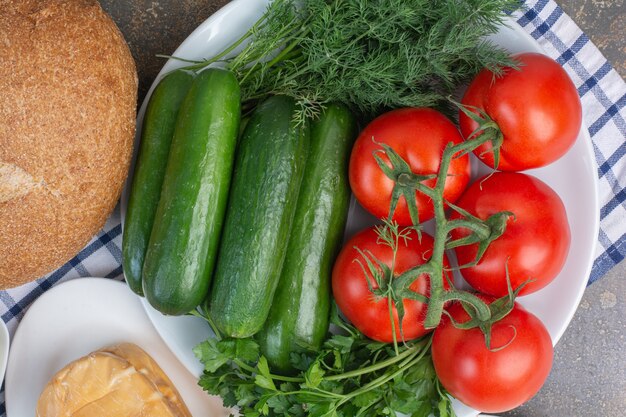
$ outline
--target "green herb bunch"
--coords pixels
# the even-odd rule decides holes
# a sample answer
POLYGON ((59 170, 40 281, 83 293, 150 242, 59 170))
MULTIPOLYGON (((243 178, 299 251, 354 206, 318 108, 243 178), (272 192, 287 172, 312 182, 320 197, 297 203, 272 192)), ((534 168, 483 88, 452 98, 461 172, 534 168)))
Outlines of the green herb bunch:
POLYGON ((271 94, 283 94, 295 97, 303 107, 302 117, 314 116, 326 102, 343 102, 361 115, 373 115, 388 108, 408 106, 447 107, 445 98, 484 67, 498 74, 502 66, 515 64, 507 53, 484 38, 496 32, 506 16, 504 11, 519 7, 519 0, 273 0, 264 16, 240 39, 221 53, 205 61, 195 62, 190 68, 200 68, 218 61, 224 61, 227 67, 234 71, 240 81, 244 102, 253 103, 271 94), (234 57, 230 55, 245 45, 234 57))
POLYGON ((377 342, 368 339, 338 316, 335 308, 332 315, 332 323, 340 327, 341 334, 330 334, 319 353, 292 353, 292 363, 297 370, 297 374, 290 376, 271 374, 267 360, 259 353, 259 346, 253 338, 238 339, 217 337, 209 339, 196 347, 194 352, 206 367, 199 381, 200 386, 209 393, 221 396, 225 406, 238 408, 241 415, 248 417, 267 416, 316 417, 395 416, 399 413, 417 417, 435 416, 440 417, 454 416, 450 399, 439 384, 429 354, 430 336, 398 346, 377 342))

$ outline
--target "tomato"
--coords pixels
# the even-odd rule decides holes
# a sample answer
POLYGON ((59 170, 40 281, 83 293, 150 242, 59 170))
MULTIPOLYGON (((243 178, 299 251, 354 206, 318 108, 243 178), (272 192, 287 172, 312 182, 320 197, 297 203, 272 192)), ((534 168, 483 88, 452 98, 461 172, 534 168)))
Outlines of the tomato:
MULTIPOLYGON (((448 316, 444 315, 441 322, 434 332, 432 343, 432 360, 439 380, 452 396, 471 407, 484 412, 497 413, 512 409, 527 401, 538 392, 550 372, 553 356, 553 350, 550 335, 541 321, 535 316, 516 303, 512 311, 501 320, 492 325, 490 350, 487 348, 484 335, 480 329, 461 330, 455 327, 448 316)), ((449 307, 447 311, 456 322, 464 323, 469 317, 461 304, 457 303, 449 307)))
MULTIPOLYGON (((577 138, 581 125, 582 113, 580 100, 575 86, 562 67, 550 58, 538 53, 524 53, 513 56, 520 62, 519 70, 505 68, 503 77, 497 77, 487 69, 481 71, 469 86, 462 100, 462 104, 478 107, 486 112, 497 124, 503 134, 503 141, 500 151, 499 170, 516 171, 544 166, 558 159, 568 151, 577 138)), ((478 148, 473 152, 485 163, 494 169, 494 158, 490 142, 478 148)), ((479 125, 461 111, 459 121, 462 134, 467 139, 479 125)))
MULTIPOLYGON (((356 198, 365 209, 378 218, 388 218, 392 193, 395 181, 387 177, 378 165, 373 155, 375 151, 382 151, 381 143, 387 144, 408 163, 412 172, 416 174, 436 174, 439 168, 442 154, 445 147, 450 142, 457 144, 463 140, 456 126, 439 112, 428 108, 403 108, 386 113, 373 120, 361 133, 356 141, 351 154, 349 168, 349 179, 352 190, 356 198)), ((465 155, 452 161, 444 191, 444 198, 451 202, 456 201, 469 183, 470 175, 469 156, 465 155)), ((417 204, 420 222, 431 219, 434 215, 433 205, 429 198, 421 192, 416 192, 417 204)), ((405 199, 401 195, 392 219, 402 225, 412 225, 405 199)), ((386 154, 378 153, 388 165, 392 166, 386 154)), ((431 187, 436 183, 433 179, 422 182, 431 187)))
MULTIPOLYGON (((511 211, 515 216, 508 219, 504 234, 491 243, 478 264, 461 270, 462 275, 468 283, 478 291, 498 297, 507 294, 506 265, 508 269, 511 284, 514 289, 530 278, 534 280, 523 288, 519 295, 531 294, 549 284, 560 272, 565 262, 570 247, 570 231, 564 206, 558 195, 547 185, 538 179, 522 173, 497 172, 489 176, 479 179, 471 185, 456 204, 477 217, 484 220, 494 213, 502 211, 511 211)), ((477 244, 454 248, 460 266, 474 262, 478 248, 477 244)), ((460 228, 452 231, 452 238, 457 239, 469 234, 468 229, 460 228)), ((462 217, 457 213, 453 213, 449 218, 456 219, 462 217)))
MULTIPOLYGON (((355 235, 342 249, 335 263, 332 274, 332 289, 335 300, 340 310, 349 321, 370 339, 387 343, 393 341, 393 337, 387 297, 376 296, 368 288, 368 279, 374 288, 379 288, 370 273, 366 276, 358 261, 367 269, 367 265, 356 248, 364 252, 368 251, 385 264, 391 268, 393 253, 389 246, 377 242, 378 236, 374 228, 368 228, 355 235)), ((420 241, 415 230, 409 233, 410 240, 400 240, 395 262, 395 276, 413 267, 427 262, 432 252, 434 240, 430 235, 423 233, 420 241)), ((419 301, 403 299, 405 314, 402 323, 404 339, 409 340, 417 338, 431 331, 424 328, 423 323, 426 313, 427 305, 419 301)), ((429 293, 429 277, 423 273, 408 288, 427 297, 429 293)), ((397 340, 402 341, 396 307, 392 306, 397 340)), ((449 268, 448 258, 444 258, 444 268, 449 268)), ((448 280, 444 280, 444 287, 449 289, 448 280)))

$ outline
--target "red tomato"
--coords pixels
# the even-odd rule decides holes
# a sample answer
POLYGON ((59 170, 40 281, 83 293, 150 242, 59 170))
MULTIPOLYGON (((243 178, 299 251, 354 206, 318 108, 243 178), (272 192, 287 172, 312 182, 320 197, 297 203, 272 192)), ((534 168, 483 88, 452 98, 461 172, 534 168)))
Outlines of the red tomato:
MULTIPOLYGON (((377 341, 389 343, 393 341, 393 336, 387 298, 374 295, 369 289, 367 280, 369 280, 374 288, 379 288, 370 274, 365 275, 357 260, 360 260, 367 270, 364 260, 355 247, 365 252, 369 251, 378 259, 391 268, 393 252, 390 247, 384 244, 377 243, 378 236, 374 228, 368 228, 355 235, 342 249, 334 265, 332 276, 332 287, 335 300, 340 310, 350 322, 369 338, 377 341)), ((434 241, 430 235, 422 233, 421 243, 416 232, 411 231, 410 238, 406 243, 401 239, 396 256, 395 271, 396 276, 409 269, 427 262, 431 255, 434 241)), ((429 332, 423 327, 427 306, 420 301, 404 299, 403 304, 406 313, 402 322, 405 341, 415 339, 429 332)), ((411 284, 410 289, 425 296, 429 296, 429 278, 425 274, 420 276, 411 284)), ((394 304, 393 311, 397 341, 402 340, 399 329, 397 311, 394 304)), ((444 257, 444 269, 449 267, 448 259, 444 257)), ((444 283, 445 288, 450 288, 446 279, 444 283)))
MULTIPOLYGON (((405 108, 388 112, 373 120, 361 133, 356 141, 351 154, 349 169, 349 179, 352 190, 356 198, 363 207, 378 218, 388 218, 392 192, 395 182, 383 173, 373 156, 373 152, 383 150, 379 143, 384 143, 388 145, 409 164, 412 172, 416 174, 436 174, 439 168, 442 154, 446 145, 451 142, 457 144, 463 140, 454 124, 439 112, 428 108, 405 108)), ((456 201, 468 184, 470 177, 470 168, 468 155, 452 160, 444 192, 444 198, 451 202, 456 201)), ((430 198, 420 192, 416 192, 419 222, 427 221, 435 215, 430 198)), ((411 225, 412 223, 404 197, 400 197, 392 219, 401 225, 411 225)), ((392 166, 385 154, 379 153, 388 166, 392 166)), ((434 187, 435 180, 428 180, 423 183, 434 187)))
MULTIPOLYGON (((472 184, 456 204, 482 220, 499 211, 511 211, 515 216, 508 219, 505 232, 491 244, 478 264, 461 270, 462 275, 469 284, 480 292, 500 297, 507 294, 506 269, 507 264, 511 286, 515 288, 530 278, 535 280, 525 286, 520 295, 530 294, 542 288, 551 282, 561 270, 565 262, 570 247, 570 231, 564 206, 558 195, 547 185, 536 178, 525 174, 497 172, 488 177, 484 177, 472 184)), ((478 244, 454 248, 460 265, 468 264, 474 260, 478 249, 478 244)), ((470 234, 467 229, 459 228, 452 231, 452 238, 457 239, 470 234)), ((462 217, 457 213, 453 213, 449 218, 456 219, 462 217)))
MULTIPOLYGON (((454 327, 449 317, 443 314, 441 323, 434 332, 432 343, 432 359, 438 378, 451 395, 467 405, 483 412, 498 413, 512 409, 527 401, 538 392, 548 376, 552 365, 553 351, 550 335, 541 321, 535 316, 516 303, 512 311, 505 317, 493 325, 491 332, 491 351, 487 348, 484 335, 480 329, 461 330, 454 327)), ((456 303, 448 308, 449 314, 458 322, 465 322, 470 318, 460 303, 456 303)))
MULTIPOLYGON (((514 56, 521 64, 519 71, 507 67, 503 77, 495 77, 493 73, 485 69, 480 72, 470 85, 462 100, 462 104, 474 106, 484 110, 499 126, 504 137, 500 152, 499 170, 508 171, 515 171, 544 166, 558 159, 568 151, 575 141, 581 127, 582 113, 580 100, 575 86, 562 67, 550 58, 538 53, 523 53, 514 56)), ((494 161, 491 144, 487 143, 473 151, 484 163, 494 168, 494 161)), ((466 139, 479 126, 461 111, 459 121, 462 134, 466 139)))

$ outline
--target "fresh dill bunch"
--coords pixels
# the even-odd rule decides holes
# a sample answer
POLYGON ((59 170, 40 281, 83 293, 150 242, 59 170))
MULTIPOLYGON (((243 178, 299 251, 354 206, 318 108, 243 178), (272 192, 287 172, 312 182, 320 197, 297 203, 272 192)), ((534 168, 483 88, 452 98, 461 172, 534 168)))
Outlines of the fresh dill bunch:
POLYGON ((373 115, 390 108, 410 106, 446 107, 447 97, 485 66, 497 73, 501 67, 515 64, 507 52, 487 41, 485 37, 496 32, 506 16, 505 11, 520 7, 517 0, 274 0, 260 20, 238 43, 248 42, 241 52, 227 61, 227 67, 234 71, 240 81, 243 101, 254 102, 272 94, 282 94, 294 97, 300 104, 302 117, 314 115, 328 102, 343 102, 361 115, 373 115))

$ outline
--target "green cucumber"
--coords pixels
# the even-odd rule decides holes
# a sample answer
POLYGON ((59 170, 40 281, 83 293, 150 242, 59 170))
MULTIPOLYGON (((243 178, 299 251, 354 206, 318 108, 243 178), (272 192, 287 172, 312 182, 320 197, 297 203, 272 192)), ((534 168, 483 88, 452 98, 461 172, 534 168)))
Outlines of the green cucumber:
POLYGON ((196 76, 182 104, 177 120, 160 198, 143 268, 143 289, 147 299, 153 307, 165 314, 176 315, 187 313, 200 304, 207 294, 216 258, 229 191, 240 119, 240 89, 235 76, 229 71, 211 68, 196 76))
POLYGON ((276 96, 268 99, 255 109, 240 140, 226 219, 220 245, 220 253, 213 280, 208 309, 213 322, 222 333, 232 337, 248 337, 259 331, 266 320, 282 266, 307 154, 309 141, 308 126, 294 124, 294 113, 299 109, 293 99, 283 96, 276 96))
POLYGON ((341 244, 346 221, 350 195, 348 180, 348 162, 350 150, 357 131, 355 119, 346 107, 330 104, 311 127, 311 146, 298 199, 297 207, 281 275, 268 318, 262 330, 256 336, 263 354, 273 368, 285 372, 292 370, 290 356, 292 352, 318 351, 328 332, 330 307, 330 280, 333 263, 341 244))
POLYGON ((170 73, 161 80, 153 92, 148 103, 143 121, 140 147, 135 165, 134 174, 125 217, 122 244, 122 254, 124 275, 130 288, 139 295, 143 295, 142 282, 142 270, 145 256, 160 195, 171 143, 179 108, 189 89, 194 78, 192 73, 185 71, 175 71, 170 73))

